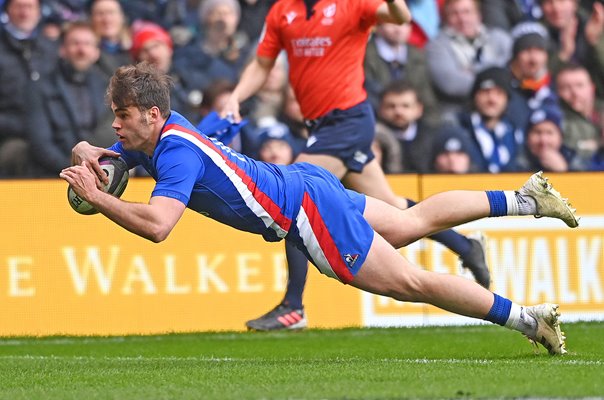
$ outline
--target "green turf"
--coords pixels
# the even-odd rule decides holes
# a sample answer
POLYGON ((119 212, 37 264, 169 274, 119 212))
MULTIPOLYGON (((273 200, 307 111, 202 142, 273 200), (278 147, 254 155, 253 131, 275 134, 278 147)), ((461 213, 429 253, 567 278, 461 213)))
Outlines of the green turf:
POLYGON ((37 339, 16 338, 0 339, 0 399, 210 399, 276 398, 309 399, 337 398, 342 399, 428 398, 593 397, 604 395, 604 323, 577 323, 564 325, 568 338, 569 355, 553 357, 543 352, 536 354, 521 335, 496 326, 383 329, 309 330, 304 332, 175 334, 162 336, 87 338, 57 337, 37 339))

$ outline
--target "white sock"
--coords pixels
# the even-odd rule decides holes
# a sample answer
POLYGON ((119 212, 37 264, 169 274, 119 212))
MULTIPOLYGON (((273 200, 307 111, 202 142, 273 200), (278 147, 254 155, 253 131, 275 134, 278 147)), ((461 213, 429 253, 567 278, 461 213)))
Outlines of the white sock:
POLYGON ((535 200, 529 196, 523 195, 516 191, 503 191, 506 198, 507 210, 507 215, 535 215, 537 212, 537 208, 535 200))
POLYGON ((535 319, 528 315, 524 309, 524 307, 519 305, 513 302, 508 319, 505 324, 507 328, 519 331, 526 335, 533 336, 537 325, 535 319))

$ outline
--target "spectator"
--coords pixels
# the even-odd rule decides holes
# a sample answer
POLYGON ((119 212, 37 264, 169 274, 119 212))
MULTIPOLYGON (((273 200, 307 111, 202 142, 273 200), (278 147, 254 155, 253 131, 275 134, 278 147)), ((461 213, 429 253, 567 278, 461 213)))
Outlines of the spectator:
POLYGON ((431 82, 424 52, 408 44, 409 37, 411 30, 411 24, 400 25, 388 23, 378 25, 368 44, 364 60, 365 80, 365 87, 372 105, 377 109, 379 101, 378 96, 390 82, 397 80, 405 80, 413 85, 426 108, 426 113, 431 116, 434 121, 438 120, 437 102, 431 82))
POLYGON ((114 70, 120 66, 129 64, 133 61, 130 55, 131 39, 130 32, 127 20, 120 3, 118 0, 92 0, 90 4, 90 18, 93 28, 100 40, 101 54, 98 63, 101 70, 109 77, 113 74, 114 70))
POLYGON ((258 92, 246 102, 245 107, 247 110, 248 118, 252 120, 258 126, 274 124, 284 106, 286 94, 288 87, 288 74, 287 59, 284 52, 277 58, 274 66, 271 70, 266 81, 258 92))
POLYGON ((171 92, 171 108, 177 111, 185 116, 189 119, 195 121, 199 120, 199 106, 202 96, 201 90, 197 87, 191 86, 191 82, 187 78, 187 74, 183 71, 176 69, 173 62, 173 42, 168 32, 158 25, 151 22, 146 22, 138 21, 133 24, 133 29, 131 53, 134 60, 138 62, 145 61, 154 65, 163 73, 170 75, 173 80, 173 86, 171 92))
POLYGON ((556 78, 556 85, 558 94, 561 100, 561 105, 564 117, 563 122, 564 144, 576 152, 578 156, 584 159, 590 159, 598 148, 599 141, 604 125, 604 103, 596 98, 594 85, 588 72, 583 66, 572 64, 561 69, 556 78))
POLYGON ((444 6, 444 25, 440 32, 426 47, 429 72, 432 81, 443 112, 448 113, 458 112, 464 104, 468 102, 471 88, 477 73, 490 66, 504 66, 510 58, 512 43, 510 37, 505 31, 495 28, 488 28, 482 24, 480 12, 476 0, 446 0, 444 6))
POLYGON ((0 29, 0 177, 21 177, 30 175, 29 148, 26 131, 24 127, 26 119, 29 118, 28 107, 25 98, 29 82, 35 82, 48 75, 56 68, 58 56, 56 44, 40 34, 40 25, 41 17, 40 4, 38 0, 9 0, 4 2, 4 10, 8 20, 0 29))
POLYGON ((469 132, 471 138, 474 151, 470 152, 473 163, 478 171, 495 173, 514 170, 517 154, 521 148, 524 132, 516 127, 514 123, 505 115, 510 94, 510 86, 511 76, 508 70, 500 67, 492 67, 480 72, 477 76, 472 89, 472 106, 468 112, 461 113, 459 117, 459 125, 469 132))
POLYGON ((472 145, 467 133, 462 128, 454 126, 445 126, 439 133, 434 143, 432 150, 432 172, 446 174, 462 174, 476 172, 471 160, 472 145))
POLYGON ((539 0, 523 0, 519 1, 501 0, 481 0, 481 10, 484 24, 489 27, 496 27, 509 32, 513 27, 519 23, 529 21, 538 21, 542 18, 543 13, 539 4, 539 0))
POLYGON ((178 51, 175 56, 175 63, 183 70, 187 70, 190 75, 190 79, 197 87, 206 88, 212 80, 220 78, 228 79, 235 82, 248 57, 249 49, 247 39, 237 31, 241 10, 236 0, 206 0, 201 3, 199 10, 199 22, 203 30, 198 38, 188 45, 178 51))
POLYGON ((513 48, 513 56, 510 66, 512 77, 512 90, 508 110, 508 116, 516 122, 516 127, 525 130, 532 112, 540 108, 554 108, 559 109, 558 97, 552 87, 553 82, 551 73, 548 68, 548 33, 540 23, 523 23, 516 26, 512 32, 512 37, 515 38, 513 48))
POLYGON ((588 164, 588 169, 594 171, 604 171, 604 128, 602 131, 601 129, 600 145, 598 149, 594 154, 588 164))
POLYGON ((403 162, 401 144, 389 130, 385 129, 376 129, 376 133, 371 148, 377 161, 381 166, 385 174, 395 174, 403 172, 403 162))
POLYGON ((415 89, 408 83, 398 81, 389 85, 382 93, 377 115, 378 119, 375 132, 380 131, 380 135, 392 136, 399 142, 402 156, 402 165, 397 169, 388 172, 427 172, 430 167, 430 159, 426 156, 431 148, 435 130, 423 118, 424 107, 415 89))
POLYGON ((43 34, 52 40, 59 40, 62 31, 62 27, 66 24, 77 21, 85 20, 88 16, 86 12, 86 5, 84 0, 46 0, 42 2, 43 34))
POLYGON ((259 160, 275 164, 287 165, 292 163, 295 157, 293 139, 286 125, 282 123, 275 123, 275 124, 259 129, 258 136, 258 158, 259 160))
POLYGON ((519 170, 528 171, 540 171, 562 172, 583 170, 585 166, 572 150, 563 145, 563 133, 561 127, 561 115, 557 109, 544 108, 534 111, 530 117, 527 133, 525 151, 524 155, 520 157, 518 162, 519 170))
POLYGON ((95 65, 100 55, 97 38, 91 26, 84 22, 77 22, 66 26, 61 42, 59 68, 50 76, 32 84, 27 94, 27 102, 30 112, 25 124, 29 137, 33 161, 36 165, 38 176, 55 176, 63 169, 71 164, 71 150, 78 142, 85 140, 102 147, 107 147, 115 142, 115 134, 111 126, 111 112, 103 100, 108 81, 95 65))
POLYGON ((604 96, 604 73, 603 64, 597 60, 604 60, 604 5, 600 3, 594 3, 590 17, 582 15, 579 11, 578 0, 540 0, 542 10, 544 15, 543 22, 548 29, 551 43, 549 64, 552 74, 556 75, 562 66, 569 62, 574 62, 585 66, 599 89, 600 96, 604 96))
POLYGON ((174 55, 174 69, 179 75, 186 87, 199 89, 201 94, 195 101, 198 107, 201 102, 203 92, 213 81, 225 79, 235 83, 239 73, 247 57, 247 44, 240 41, 236 30, 240 14, 239 4, 234 0, 205 0, 200 4, 199 12, 200 24, 204 30, 201 36, 187 45, 177 50, 174 55))
POLYGON ((238 0, 241 8, 241 16, 239 24, 239 31, 244 34, 249 42, 254 42, 260 37, 262 30, 265 18, 270 8, 277 0, 238 0))

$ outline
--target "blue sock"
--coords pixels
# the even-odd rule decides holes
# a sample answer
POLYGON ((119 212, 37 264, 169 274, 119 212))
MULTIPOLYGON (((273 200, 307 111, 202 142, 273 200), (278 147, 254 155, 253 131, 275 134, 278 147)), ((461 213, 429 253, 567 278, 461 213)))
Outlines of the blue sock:
POLYGON ((302 297, 306 280, 308 268, 308 260, 302 251, 288 241, 286 241, 285 247, 288 266, 288 280, 286 293, 283 302, 288 304, 291 308, 298 309, 303 309, 302 297))
MULTIPOLYGON (((458 255, 462 258, 470 252, 471 248, 471 243, 468 238, 455 231, 451 229, 439 232, 427 237, 430 239, 438 242, 442 244, 458 255)), ((406 199, 408 203, 408 209, 418 203, 410 199, 406 199)))
POLYGON ((487 196, 489 201, 490 209, 490 217, 496 217, 505 216, 508 214, 507 207, 507 201, 505 195, 503 191, 486 191, 487 196))
POLYGON ((509 299, 505 298, 493 293, 494 297, 494 302, 492 308, 484 319, 493 323, 503 326, 505 325, 510 315, 512 303, 509 299))

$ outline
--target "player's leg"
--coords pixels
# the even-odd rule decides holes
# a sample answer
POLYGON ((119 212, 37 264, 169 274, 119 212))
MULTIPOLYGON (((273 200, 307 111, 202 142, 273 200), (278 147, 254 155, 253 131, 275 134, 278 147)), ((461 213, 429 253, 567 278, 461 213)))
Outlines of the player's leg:
MULTIPOLYGON (((487 265, 483 243, 479 240, 473 238, 469 238, 451 229, 447 229, 427 237, 444 245, 459 256, 463 266, 469 269, 480 284, 488 288, 490 284, 490 274, 487 265)), ((375 159, 373 159, 359 172, 350 172, 345 175, 342 181, 345 186, 356 191, 383 201, 400 209, 405 209, 416 204, 413 200, 401 198, 395 194, 387 181, 383 171, 375 159)))
POLYGON ((389 184, 381 167, 375 158, 367 164, 366 164, 360 172, 349 172, 340 178, 344 186, 353 190, 381 200, 400 209, 405 209, 408 207, 407 200, 395 194, 389 184))
POLYGON ((523 215, 546 216, 560 219, 572 228, 578 226, 578 218, 567 200, 563 198, 540 172, 532 175, 518 191, 449 191, 436 194, 419 203, 415 206, 401 211, 379 200, 367 197, 364 216, 374 229, 396 248, 404 246, 424 236, 461 224, 485 217, 496 217, 510 215, 523 215))
POLYGON ((376 233, 364 263, 349 284, 365 291, 393 298, 400 301, 427 303, 454 313, 495 323, 523 333, 533 342, 539 342, 552 354, 562 354, 566 352, 563 334, 560 330, 556 305, 546 304, 530 307, 523 307, 491 292, 474 282, 457 276, 427 271, 411 264, 383 238, 376 233))

